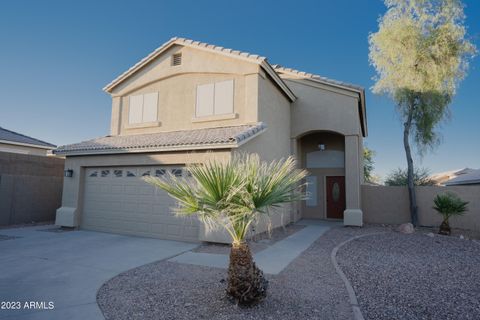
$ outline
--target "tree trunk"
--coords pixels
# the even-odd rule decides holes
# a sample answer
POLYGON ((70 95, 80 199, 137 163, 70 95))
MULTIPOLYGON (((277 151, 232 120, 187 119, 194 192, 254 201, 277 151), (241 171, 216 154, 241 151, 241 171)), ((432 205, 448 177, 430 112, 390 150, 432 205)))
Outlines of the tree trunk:
POLYGON ((268 285, 268 281, 264 278, 263 273, 256 265, 253 260, 248 244, 245 242, 238 244, 232 244, 228 273, 228 283, 227 294, 236 302, 240 305, 245 306, 256 304, 265 298, 266 296, 268 285))
POLYGON ((413 162, 410 145, 409 138, 412 122, 414 109, 414 103, 412 102, 409 108, 407 119, 404 125, 403 141, 406 154, 408 170, 407 171, 407 179, 410 207, 411 223, 416 227, 418 223, 417 207, 414 180, 414 169, 413 162))
POLYGON ((451 233, 451 227, 450 229, 448 218, 446 219, 444 219, 441 224, 439 230, 439 234, 446 235, 450 235, 451 233))

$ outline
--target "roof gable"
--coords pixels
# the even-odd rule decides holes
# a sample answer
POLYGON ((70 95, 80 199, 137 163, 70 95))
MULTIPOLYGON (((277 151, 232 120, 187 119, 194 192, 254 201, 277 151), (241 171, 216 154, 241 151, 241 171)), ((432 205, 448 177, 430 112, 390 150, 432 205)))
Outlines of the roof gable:
POLYGON ((358 95, 359 101, 359 116, 360 114, 362 133, 365 138, 368 134, 368 130, 366 113, 365 90, 363 87, 356 85, 327 78, 322 76, 305 72, 290 68, 287 68, 277 64, 272 66, 277 73, 282 74, 293 76, 295 79, 302 80, 312 81, 313 83, 317 83, 325 85, 343 90, 349 91, 358 95))
POLYGON ((257 55, 212 45, 193 40, 174 37, 155 50, 130 68, 104 87, 103 90, 109 93, 111 93, 114 88, 161 55, 173 46, 178 45, 204 50, 217 54, 225 55, 231 57, 256 64, 262 67, 272 80, 291 101, 295 101, 295 96, 288 86, 283 81, 264 57, 257 55))

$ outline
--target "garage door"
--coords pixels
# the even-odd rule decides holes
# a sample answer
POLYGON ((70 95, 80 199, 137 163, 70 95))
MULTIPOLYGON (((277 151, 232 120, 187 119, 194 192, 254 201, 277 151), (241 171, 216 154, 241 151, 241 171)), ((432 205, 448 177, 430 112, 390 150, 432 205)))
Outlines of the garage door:
POLYGON ((141 178, 146 175, 157 176, 162 176, 168 171, 185 178, 187 172, 181 167, 164 167, 157 166, 153 167, 116 167, 86 168, 85 173, 85 183, 83 213, 81 219, 81 228, 91 230, 176 240, 193 241, 198 241, 198 220, 193 217, 176 217, 171 209, 177 205, 175 201, 164 192, 144 182, 141 178))

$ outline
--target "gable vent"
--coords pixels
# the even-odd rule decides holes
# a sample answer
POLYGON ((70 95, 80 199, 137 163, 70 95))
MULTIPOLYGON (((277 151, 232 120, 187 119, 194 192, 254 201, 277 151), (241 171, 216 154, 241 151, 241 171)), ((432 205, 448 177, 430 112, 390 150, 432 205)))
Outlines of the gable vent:
POLYGON ((176 53, 178 54, 173 54, 172 57, 171 65, 173 66, 177 66, 181 65, 182 61, 182 54, 180 53, 176 53))

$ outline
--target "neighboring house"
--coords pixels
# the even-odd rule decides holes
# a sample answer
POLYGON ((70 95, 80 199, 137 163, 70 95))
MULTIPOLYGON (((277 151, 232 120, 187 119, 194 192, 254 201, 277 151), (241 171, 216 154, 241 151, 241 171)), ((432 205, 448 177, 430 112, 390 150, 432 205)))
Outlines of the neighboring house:
POLYGON ((469 185, 480 185, 480 169, 470 169, 469 172, 459 175, 449 180, 444 183, 446 186, 469 185))
POLYGON ((462 168, 464 169, 460 169, 443 172, 434 174, 429 177, 430 180, 434 181, 436 185, 440 185, 441 186, 445 185, 449 185, 450 182, 458 177, 462 176, 462 177, 471 173, 477 172, 479 170, 468 168, 462 168))
POLYGON ((284 208, 281 218, 274 221, 275 225, 284 224, 301 218, 320 219, 343 219, 346 225, 362 225, 360 185, 363 181, 362 140, 367 134, 364 88, 271 64, 263 57, 181 38, 173 38, 157 49, 110 83, 103 89, 112 96, 111 135, 79 143, 60 147, 54 153, 66 156, 65 169, 73 169, 73 177, 65 177, 62 207, 57 210, 56 224, 93 230, 189 241, 220 241, 215 232, 206 229, 196 219, 175 217, 171 212, 175 202, 166 194, 146 184, 140 178, 146 175, 160 176, 169 171, 178 176, 189 176, 184 168, 186 164, 201 163, 213 158, 223 161, 229 160, 234 151, 257 153, 265 160, 279 159, 293 155, 299 160, 299 166, 309 171, 308 183, 309 199, 284 208))
POLYGON ((46 156, 51 150, 56 148, 56 146, 47 142, 34 138, 0 127, 0 152, 4 152, 37 155, 46 156))

